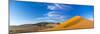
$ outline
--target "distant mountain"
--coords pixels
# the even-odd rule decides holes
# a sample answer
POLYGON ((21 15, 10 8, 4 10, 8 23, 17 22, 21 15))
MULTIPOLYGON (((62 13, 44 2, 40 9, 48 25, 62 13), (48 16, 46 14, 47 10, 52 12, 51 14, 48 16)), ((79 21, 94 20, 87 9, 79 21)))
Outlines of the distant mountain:
POLYGON ((44 29, 52 28, 60 23, 47 22, 38 22, 40 23, 32 24, 25 24, 17 26, 10 26, 10 32, 16 33, 20 33, 31 32, 37 32, 44 29))

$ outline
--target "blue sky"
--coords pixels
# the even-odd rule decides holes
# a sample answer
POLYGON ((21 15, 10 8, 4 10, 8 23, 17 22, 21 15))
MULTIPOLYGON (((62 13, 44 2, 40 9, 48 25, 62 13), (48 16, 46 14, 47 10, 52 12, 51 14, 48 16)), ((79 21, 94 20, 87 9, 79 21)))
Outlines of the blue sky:
POLYGON ((13 25, 25 24, 30 23, 35 23, 43 21, 52 22, 62 22, 71 18, 75 16, 80 16, 84 18, 92 20, 93 19, 93 15, 94 7, 92 6, 80 5, 76 5, 64 4, 60 4, 48 3, 34 2, 25 2, 12 0, 10 2, 10 24, 13 25))

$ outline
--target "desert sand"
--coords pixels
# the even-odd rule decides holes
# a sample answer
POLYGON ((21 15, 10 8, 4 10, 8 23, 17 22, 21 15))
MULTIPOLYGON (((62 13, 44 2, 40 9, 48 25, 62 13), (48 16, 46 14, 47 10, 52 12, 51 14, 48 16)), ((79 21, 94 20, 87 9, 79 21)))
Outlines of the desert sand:
MULTIPOLYGON (((20 26, 12 27, 11 31, 10 29, 11 33, 15 32, 13 33, 23 33, 27 32, 25 33, 30 32, 39 32, 50 31, 63 30, 68 30, 81 29, 86 29, 93 28, 94 27, 93 23, 94 24, 92 20, 89 20, 79 16, 75 16, 75 17, 70 18, 72 19, 66 20, 66 21, 59 24, 54 25, 56 24, 52 24, 51 23, 52 27, 50 25, 45 27, 44 26, 40 27, 41 26, 32 25, 28 26, 30 25, 27 26, 23 25, 25 26, 20 26), (49 27, 49 28, 48 29, 48 27, 49 27)), ((38 25, 38 24, 37 23, 37 25, 38 25)))
POLYGON ((85 19, 79 16, 76 16, 72 18, 68 20, 67 20, 59 25, 53 28, 52 30, 64 30, 77 29, 84 29, 93 28, 94 27, 93 22, 92 20, 85 19))

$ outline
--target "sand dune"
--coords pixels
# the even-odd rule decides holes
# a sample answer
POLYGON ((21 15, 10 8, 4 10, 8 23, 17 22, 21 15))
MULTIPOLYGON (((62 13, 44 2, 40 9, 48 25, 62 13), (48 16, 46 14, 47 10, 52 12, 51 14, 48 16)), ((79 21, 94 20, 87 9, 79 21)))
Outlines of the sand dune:
POLYGON ((69 29, 67 30, 72 29, 84 29, 89 28, 93 28, 93 21, 85 19, 79 16, 76 16, 68 20, 57 26, 52 29, 54 30, 58 30, 69 29))

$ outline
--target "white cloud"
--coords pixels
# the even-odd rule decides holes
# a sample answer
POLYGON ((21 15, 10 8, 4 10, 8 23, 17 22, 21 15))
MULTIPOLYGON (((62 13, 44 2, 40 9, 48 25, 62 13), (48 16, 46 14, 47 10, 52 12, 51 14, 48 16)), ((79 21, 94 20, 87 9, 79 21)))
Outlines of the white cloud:
POLYGON ((52 5, 47 7, 49 8, 47 9, 52 10, 56 10, 58 8, 52 5))
POLYGON ((37 22, 59 22, 55 20, 54 20, 49 17, 39 17, 41 18, 35 18, 37 19, 33 21, 37 22))
POLYGON ((59 12, 53 11, 51 11, 49 12, 45 14, 44 13, 44 17, 36 18, 35 21, 42 22, 63 22, 66 17, 62 14, 59 12))
POLYGON ((51 10, 63 10, 64 12, 64 10, 68 11, 68 10, 72 9, 72 7, 67 5, 59 4, 54 4, 52 5, 48 5, 48 9, 51 10))
POLYGON ((57 10, 62 9, 64 8, 60 5, 58 4, 52 4, 54 5, 50 5, 49 4, 48 9, 53 10, 57 10))
POLYGON ((47 13, 47 17, 48 17, 51 19, 60 21, 59 20, 61 21, 64 20, 65 16, 59 12, 53 11, 47 13))

